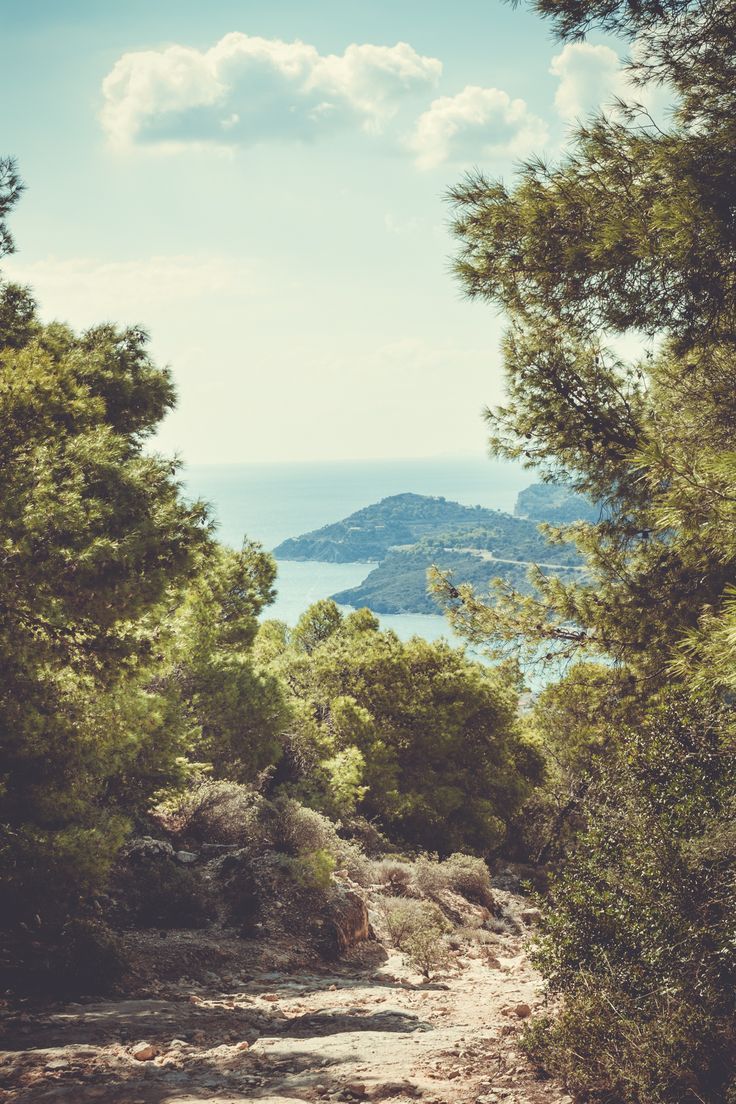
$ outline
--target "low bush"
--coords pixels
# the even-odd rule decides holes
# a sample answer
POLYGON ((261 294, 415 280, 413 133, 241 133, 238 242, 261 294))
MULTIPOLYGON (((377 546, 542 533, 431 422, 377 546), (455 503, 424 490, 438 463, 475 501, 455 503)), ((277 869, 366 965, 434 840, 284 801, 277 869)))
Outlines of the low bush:
POLYGON ((491 909, 495 907, 488 867, 482 859, 456 852, 446 860, 441 862, 424 856, 417 861, 415 869, 415 882, 420 891, 430 897, 435 897, 444 891, 449 890, 456 892, 469 901, 491 909))
POLYGON ((332 884, 332 875, 335 869, 335 860, 333 855, 325 849, 320 849, 302 855, 292 860, 290 869, 295 880, 303 887, 326 893, 332 884))
POLYGON ((427 978, 449 962, 449 947, 445 937, 451 926, 437 905, 431 902, 411 899, 390 899, 384 903, 385 921, 392 941, 407 957, 412 965, 427 978))
POLYGON ((414 879, 414 865, 407 862, 391 859, 383 859, 372 864, 371 869, 372 880, 379 885, 384 885, 395 896, 407 896, 414 879))
POLYGON ((200 782, 184 794, 179 794, 159 810, 160 818, 168 831, 197 843, 205 842, 243 846, 249 843, 253 844, 261 833, 261 815, 264 798, 252 787, 241 783, 209 780, 200 782))
POLYGON ((275 829, 277 849, 293 856, 305 856, 323 853, 332 857, 333 863, 332 869, 342 869, 355 881, 364 885, 370 881, 370 864, 356 842, 340 838, 334 825, 327 817, 291 799, 281 799, 274 803, 275 815, 275 829))
POLYGON ((449 887, 469 901, 473 902, 492 910, 495 906, 491 884, 490 873, 486 862, 482 859, 460 853, 454 853, 440 865, 449 887))
POLYGON ((451 961, 450 948, 441 931, 433 926, 418 928, 406 937, 402 948, 413 966, 428 980, 440 970, 447 968, 451 961))
POLYGON ((141 928, 155 927, 169 929, 203 927, 215 912, 211 896, 199 872, 179 865, 163 855, 135 862, 129 862, 118 871, 112 890, 118 902, 118 919, 126 926, 141 928))
POLYGON ((68 922, 62 931, 57 962, 56 981, 60 990, 66 995, 99 995, 113 990, 130 966, 121 939, 106 924, 98 920, 77 918, 68 922))
POLYGON ((421 928, 432 928, 442 933, 449 931, 451 926, 437 905, 431 902, 412 899, 389 899, 384 904, 383 911, 389 935, 394 944, 400 949, 404 949, 405 942, 413 933, 421 928))

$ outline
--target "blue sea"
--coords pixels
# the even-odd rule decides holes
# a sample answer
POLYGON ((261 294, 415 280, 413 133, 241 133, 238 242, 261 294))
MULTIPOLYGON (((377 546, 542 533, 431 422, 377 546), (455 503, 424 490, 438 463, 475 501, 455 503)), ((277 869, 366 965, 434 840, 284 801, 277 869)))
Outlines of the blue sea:
MULTIPOLYGON (((519 466, 479 457, 475 459, 439 458, 420 460, 321 462, 190 466, 183 473, 188 496, 208 501, 218 525, 219 540, 238 548, 245 537, 259 541, 269 550, 288 537, 293 537, 341 519, 356 510, 390 495, 407 492, 444 497, 468 505, 479 505, 512 513, 517 494, 534 479, 519 466)), ((363 581, 374 565, 278 561, 277 599, 265 614, 293 625, 309 604, 363 581)), ((381 615, 381 625, 395 630, 402 640, 417 635, 433 640, 441 636, 453 639, 448 625, 442 615, 381 615)))

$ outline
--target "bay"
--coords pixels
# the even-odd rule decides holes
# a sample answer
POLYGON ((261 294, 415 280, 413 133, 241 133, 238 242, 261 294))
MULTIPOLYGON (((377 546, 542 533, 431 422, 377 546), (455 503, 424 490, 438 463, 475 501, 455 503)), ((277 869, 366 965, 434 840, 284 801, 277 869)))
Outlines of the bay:
MULTIPOLYGON (((479 458, 436 457, 431 459, 189 466, 182 472, 186 495, 209 502, 220 541, 238 548, 245 537, 259 541, 270 550, 283 540, 336 521, 387 496, 406 492, 443 497, 469 505, 479 505, 512 513, 518 492, 530 483, 530 476, 518 465, 479 458)), ((375 565, 282 561, 278 562, 277 599, 264 616, 281 619, 292 625, 309 605, 336 592, 359 584, 375 565)), ((453 636, 442 615, 401 614, 380 616, 382 627, 393 629, 402 640, 417 634, 429 640, 453 636)))

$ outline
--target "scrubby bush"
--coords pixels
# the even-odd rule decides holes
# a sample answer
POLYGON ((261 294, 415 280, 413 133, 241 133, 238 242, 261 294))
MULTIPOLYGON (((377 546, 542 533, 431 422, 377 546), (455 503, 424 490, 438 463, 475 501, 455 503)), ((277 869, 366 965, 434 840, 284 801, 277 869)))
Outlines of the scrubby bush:
POLYGON ((391 940, 400 949, 404 949, 405 942, 420 928, 431 928, 441 933, 449 931, 451 926, 437 905, 431 902, 413 899, 390 899, 384 902, 383 910, 387 927, 391 940))
POLYGON ((435 973, 448 966, 451 960, 449 945, 439 929, 430 926, 418 928, 407 936, 402 947, 410 962, 426 979, 430 979, 435 973))
POLYGON ((408 958, 411 963, 427 978, 434 972, 446 965, 449 960, 449 948, 445 937, 451 926, 436 904, 427 901, 390 899, 384 905, 385 920, 392 941, 408 958))
POLYGON ((303 856, 322 852, 333 859, 333 869, 343 869, 353 880, 366 885, 370 874, 370 865, 358 845, 339 836, 335 825, 325 816, 290 799, 281 799, 274 803, 275 815, 275 841, 277 849, 294 856, 303 856))
POLYGON ((264 799, 254 787, 235 782, 206 780, 199 782, 186 792, 175 796, 160 810, 161 819, 169 830, 191 841, 243 846, 258 841, 262 835, 261 816, 264 799))
POLYGON ((677 698, 656 709, 636 732, 624 733, 613 760, 590 790, 584 805, 588 827, 551 889, 535 959, 562 1006, 559 1018, 539 1023, 526 1043, 534 1058, 552 1072, 564 1076, 571 1087, 627 1104, 720 1104, 736 1091, 736 1022, 733 996, 736 983, 736 949, 733 920, 736 909, 736 846, 733 796, 736 791, 736 744, 733 711, 677 698))
POLYGON ((177 864, 165 855, 128 863, 119 870, 113 887, 119 903, 118 916, 126 926, 145 928, 195 928, 203 926, 213 917, 214 906, 201 872, 177 864))
POLYGON ((443 862, 427 857, 421 857, 416 863, 414 880, 421 892, 431 897, 436 896, 447 890, 455 891, 467 900, 481 905, 489 909, 494 907, 489 869, 482 859, 456 852, 443 862))
POLYGON ((384 859, 373 863, 371 867, 371 874, 373 881, 380 885, 385 885, 394 896, 407 896, 413 883, 415 870, 413 864, 397 859, 384 859))
POLYGON ((335 858, 325 848, 305 853, 296 858, 291 860, 289 869, 295 881, 305 888, 319 891, 323 893, 327 893, 332 881, 332 875, 335 869, 335 858))

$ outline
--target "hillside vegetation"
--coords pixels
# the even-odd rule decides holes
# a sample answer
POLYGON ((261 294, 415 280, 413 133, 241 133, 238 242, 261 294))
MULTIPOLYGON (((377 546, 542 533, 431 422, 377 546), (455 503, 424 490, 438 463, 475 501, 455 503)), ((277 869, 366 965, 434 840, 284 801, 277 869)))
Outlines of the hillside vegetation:
POLYGON ((273 551, 277 558, 337 562, 380 560, 361 585, 332 595, 336 602, 356 608, 366 606, 378 613, 438 613, 438 606, 427 585, 427 573, 433 565, 452 572, 455 580, 487 589, 492 577, 528 590, 527 567, 535 563, 544 563, 543 571, 582 566, 581 558, 569 544, 550 544, 535 522, 478 506, 468 507, 445 499, 409 494, 390 496, 322 529, 285 541, 273 551))

